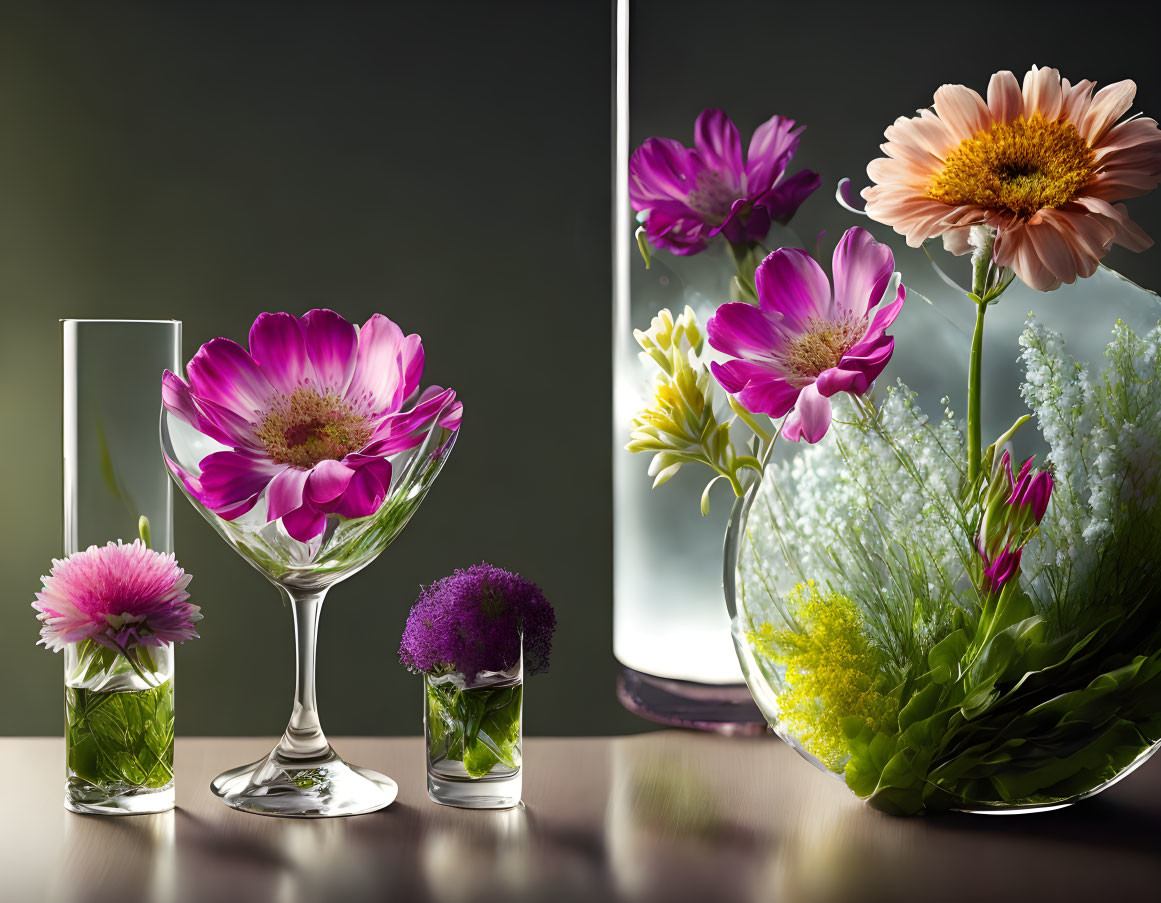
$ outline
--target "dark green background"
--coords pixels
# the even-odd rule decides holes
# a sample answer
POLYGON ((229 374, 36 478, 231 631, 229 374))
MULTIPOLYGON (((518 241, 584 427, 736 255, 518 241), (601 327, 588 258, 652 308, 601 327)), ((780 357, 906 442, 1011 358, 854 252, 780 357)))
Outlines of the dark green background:
MULTIPOLYGON (((537 579, 556 606, 560 624, 552 670, 529 687, 526 724, 535 733, 615 733, 645 727, 614 701, 611 643, 610 350, 611 4, 595 3, 278 3, 0 4, 0 511, 4 515, 0 559, 0 734, 56 733, 61 727, 61 660, 35 647, 36 625, 29 602, 60 543, 60 317, 172 317, 184 320, 186 357, 214 335, 242 336, 260 311, 331 306, 356 321, 380 310, 425 339, 429 379, 457 388, 467 407, 462 440, 423 509, 380 561, 334 590, 322 619, 319 688, 326 729, 332 733, 418 733, 421 686, 395 662, 399 631, 419 585, 483 557, 537 579)), ((653 3, 634 5, 634 117, 641 128, 690 140, 693 118, 703 106, 724 105, 746 133, 775 111, 809 124, 798 162, 822 172, 824 185, 795 220, 801 236, 847 225, 830 198, 837 178, 860 175, 889 121, 927 103, 939 82, 961 81, 982 90, 995 69, 1054 64, 1073 80, 1136 78, 1140 110, 1161 113, 1156 21, 1130 15, 1138 6, 1051 3, 889 4, 653 3)), ((285 725, 292 689, 292 629, 274 591, 179 500, 176 547, 204 611, 203 638, 179 651, 179 729, 186 734, 275 734, 285 725)), ((1107 262, 1144 284, 1161 286, 1161 250, 1138 256, 1115 251, 1107 262)), ((1161 236, 1160 193, 1130 204, 1148 233, 1161 236)))

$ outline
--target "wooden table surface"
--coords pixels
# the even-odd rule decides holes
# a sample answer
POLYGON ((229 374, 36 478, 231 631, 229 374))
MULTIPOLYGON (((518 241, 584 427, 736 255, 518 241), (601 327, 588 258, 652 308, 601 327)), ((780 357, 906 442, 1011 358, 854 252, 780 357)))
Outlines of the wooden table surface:
POLYGON ((206 787, 215 773, 266 753, 270 739, 180 739, 177 744, 177 810, 163 815, 114 818, 73 815, 62 808, 63 740, 52 738, 0 739, 0 899, 7 901, 245 901, 249 903, 384 900, 488 901, 651 900, 901 901, 1098 900, 1158 899, 1161 889, 1161 761, 1151 761, 1101 797, 1061 812, 1020 816, 945 816, 905 820, 879 815, 773 738, 733 739, 668 731, 621 738, 530 738, 525 745, 524 808, 494 812, 462 811, 434 805, 426 796, 420 738, 351 738, 334 741, 346 759, 391 774, 400 784, 399 800, 388 809, 368 816, 323 820, 276 819, 233 812, 213 798, 206 787))

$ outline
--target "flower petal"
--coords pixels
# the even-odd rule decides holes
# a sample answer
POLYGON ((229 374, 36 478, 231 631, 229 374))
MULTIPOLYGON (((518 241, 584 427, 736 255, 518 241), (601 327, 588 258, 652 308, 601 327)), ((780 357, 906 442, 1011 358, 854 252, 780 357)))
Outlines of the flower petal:
POLYGON ((327 505, 342 495, 354 476, 354 470, 337 460, 323 460, 314 466, 309 473, 304 492, 304 498, 314 507, 325 510, 327 505))
POLYGON ((649 138, 632 155, 629 166, 629 194, 632 207, 639 212, 655 208, 659 202, 686 199, 695 188, 697 176, 704 166, 695 153, 676 140, 665 138, 649 138))
POLYGON ((1058 118, 1063 109, 1063 95, 1059 70, 1032 66, 1024 77, 1023 86, 1024 116, 1029 117, 1038 113, 1050 122, 1058 118))
POLYGON ((284 395, 290 395, 298 388, 314 380, 314 370, 309 358, 301 324, 298 318, 288 313, 261 313, 254 322, 249 334, 250 353, 272 386, 284 395))
POLYGON ((893 354, 895 341, 893 337, 880 335, 877 339, 870 340, 857 346, 845 355, 838 366, 821 374, 817 381, 820 394, 828 397, 839 391, 846 391, 852 394, 860 395, 867 392, 886 366, 893 354))
POLYGON ((267 521, 275 521, 301 506, 303 502, 303 493, 309 471, 299 467, 288 467, 271 480, 267 492, 267 521))
POLYGON ((789 161, 796 152, 803 127, 795 129, 795 120, 775 115, 755 129, 750 141, 746 161, 746 187, 748 195, 759 196, 769 191, 782 177, 789 161))
MULTIPOLYGON (((777 365, 766 361, 740 360, 735 359, 721 363, 714 361, 710 361, 711 374, 727 393, 736 395, 751 385, 756 385, 774 380, 785 381, 785 375, 777 365)), ((796 398, 797 389, 793 389, 793 394, 796 398)), ((787 405, 786 410, 792 404, 792 400, 787 405)), ((762 413, 772 413, 764 409, 762 413)))
POLYGON ((349 466, 354 467, 354 475, 342 496, 336 512, 344 517, 353 518, 370 516, 379 510, 387 496, 390 484, 392 469, 390 462, 385 459, 360 455, 349 455, 343 462, 349 466))
POLYGON ((856 227, 847 230, 836 247, 832 259, 835 313, 839 316, 846 314, 861 318, 872 308, 879 304, 892 277, 894 260, 892 252, 887 245, 876 242, 867 230, 856 227))
POLYGON ((706 323, 706 336, 712 348, 734 357, 745 358, 767 358, 784 344, 782 334, 771 317, 751 304, 740 302, 731 302, 720 305, 706 323))
POLYGON ((1014 121, 1024 115, 1024 104, 1019 82, 1011 71, 1004 70, 992 75, 987 89, 988 104, 992 117, 998 122, 1005 123, 1014 121))
POLYGON ((220 405, 250 422, 257 422, 269 399, 276 391, 249 353, 234 341, 223 338, 215 338, 204 344, 193 357, 186 368, 190 387, 196 397, 207 399, 220 405))
POLYGON ((404 401, 412 395, 418 387, 424 370, 425 356, 420 336, 416 334, 412 334, 405 337, 401 345, 399 358, 402 371, 402 379, 392 403, 394 409, 401 407, 404 401))
POLYGON ((280 465, 236 451, 221 451, 208 455, 200 461, 201 474, 199 481, 201 489, 200 501, 216 513, 245 501, 261 492, 286 465, 280 465))
POLYGON ((900 312, 906 297, 906 287, 900 284, 896 293, 894 301, 881 307, 876 311, 863 340, 864 342, 877 337, 894 322, 900 312))
POLYGON ((683 216, 674 216, 654 209, 649 214, 645 222, 646 234, 651 245, 664 249, 677 256, 685 256, 698 253, 707 247, 713 228, 690 210, 683 216))
POLYGON ((782 417, 792 408, 799 397, 801 388, 784 379, 769 375, 766 379, 751 379, 743 389, 737 393, 737 398, 746 409, 758 413, 763 413, 774 418, 782 417))
POLYGON ((218 442, 233 447, 239 444, 232 432, 223 428, 211 417, 206 415, 193 397, 189 387, 184 381, 169 370, 164 370, 162 380, 162 398, 164 407, 179 419, 218 442))
POLYGON ((741 143, 738 130, 723 110, 710 108, 703 111, 698 117, 694 125, 695 147, 698 153, 707 166, 720 174, 729 176, 727 181, 741 189, 745 172, 743 164, 741 143))
POLYGON ((402 381, 400 354, 404 341, 404 335, 397 325, 380 314, 374 314, 359 332, 356 366, 346 394, 347 401, 361 409, 375 414, 397 410, 396 393, 402 381))
MULTIPOLYGON (((811 170, 803 170, 779 183, 772 189, 754 201, 755 212, 762 208, 768 215, 770 220, 785 224, 797 211, 802 204, 821 185, 821 179, 818 173, 811 170)), ((763 231, 755 240, 760 240, 767 233, 763 231)))
POLYGON ((319 386, 340 396, 345 393, 356 365, 358 344, 358 333, 354 326, 340 315, 330 309, 313 309, 302 318, 302 327, 305 338, 307 352, 319 386))
POLYGON ((794 327, 801 327, 812 317, 829 315, 832 305, 830 285, 823 270, 804 250, 783 248, 772 252, 758 267, 754 276, 761 310, 768 314, 781 313, 792 321, 794 327))
POLYGON ((455 399, 455 392, 451 389, 440 390, 435 386, 427 390, 416 405, 409 410, 388 415, 381 420, 366 447, 361 450, 362 454, 379 457, 386 457, 419 445, 430 430, 438 417, 441 427, 452 429, 458 428, 462 407, 455 399), (432 395, 432 388, 438 390, 432 395))
POLYGON ((1077 124, 1081 134, 1091 146, 1101 141, 1105 134, 1131 107, 1136 93, 1136 84, 1131 80, 1123 80, 1105 87, 1094 93, 1083 121, 1077 124))
POLYGON ((825 435, 831 422, 832 412, 830 400, 820 394, 816 385, 812 383, 802 389, 793 412, 783 425, 782 436, 792 442, 805 441, 812 444, 821 440, 825 435))
POLYGON ((324 532, 326 525, 326 515, 305 504, 299 508, 284 515, 282 519, 283 527, 292 538, 304 543, 309 542, 324 532))
POLYGON ((963 85, 945 84, 935 91, 934 106, 937 114, 947 125, 954 138, 959 141, 966 140, 991 126, 991 114, 988 107, 977 92, 963 85))

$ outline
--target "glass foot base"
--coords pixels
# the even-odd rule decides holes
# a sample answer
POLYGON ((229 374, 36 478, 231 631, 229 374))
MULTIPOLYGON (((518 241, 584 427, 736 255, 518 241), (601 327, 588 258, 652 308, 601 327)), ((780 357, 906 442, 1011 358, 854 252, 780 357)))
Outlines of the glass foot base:
POLYGON ((487 777, 474 780, 453 780, 428 771, 428 795, 436 803, 459 808, 472 809, 508 809, 520 805, 522 790, 522 778, 519 773, 506 777, 487 777))
POLYGON ((87 783, 82 787, 66 785, 65 808, 75 813, 112 816, 154 814, 171 811, 175 805, 174 785, 171 781, 166 787, 147 790, 127 790, 121 793, 110 793, 87 783))
POLYGON ((376 772, 346 763, 330 748, 325 756, 309 759, 290 759, 281 755, 277 748, 266 757, 254 763, 224 772, 211 782, 211 791, 227 805, 246 812, 275 816, 313 818, 366 814, 386 807, 396 799, 398 788, 394 780, 376 772))
POLYGON ((649 720, 671 726, 714 732, 726 735, 761 735, 768 731, 767 721, 755 703, 745 684, 715 685, 658 677, 623 666, 617 680, 617 696, 622 705, 631 712, 649 720))

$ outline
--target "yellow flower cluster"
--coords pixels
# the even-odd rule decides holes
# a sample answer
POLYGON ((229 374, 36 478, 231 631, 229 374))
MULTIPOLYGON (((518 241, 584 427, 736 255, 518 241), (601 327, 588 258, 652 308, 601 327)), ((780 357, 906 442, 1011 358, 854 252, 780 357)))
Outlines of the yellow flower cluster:
MULTIPOLYGON (((741 495, 741 485, 736 475, 738 464, 729 436, 729 423, 718 423, 713 410, 713 379, 700 357, 704 342, 694 312, 688 307, 675 319, 668 309, 660 311, 647 331, 635 330, 634 336, 643 349, 642 356, 652 360, 658 367, 652 404, 633 417, 631 440, 626 447, 630 452, 654 452, 649 471, 656 487, 673 477, 685 463, 704 463, 731 481, 737 495, 741 495)), ((703 496, 703 515, 709 500, 703 496)))
POLYGON ((880 670, 881 656, 868 640, 860 611, 850 599, 836 593, 822 594, 813 581, 796 585, 785 597, 798 629, 778 629, 767 622, 747 635, 756 651, 785 668, 785 690, 778 696, 780 715, 785 728, 802 743, 803 747, 833 771, 841 771, 850 752, 841 725, 847 717, 858 716, 878 731, 895 718, 897 700, 876 690, 875 679, 880 670))

